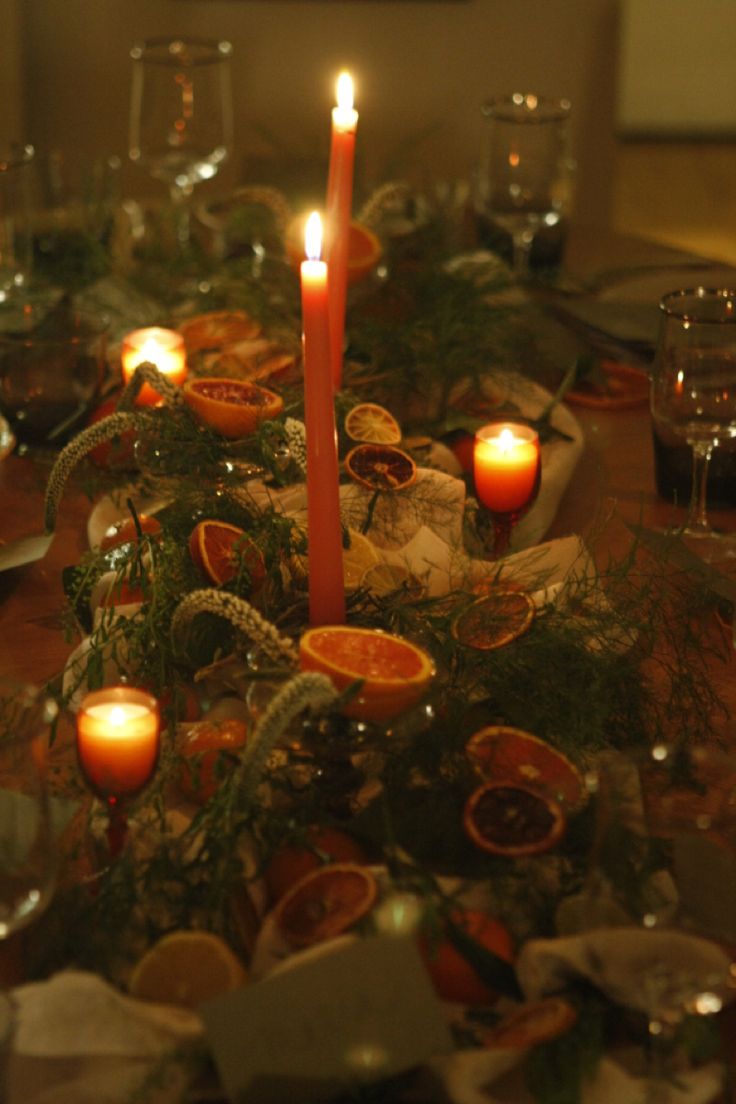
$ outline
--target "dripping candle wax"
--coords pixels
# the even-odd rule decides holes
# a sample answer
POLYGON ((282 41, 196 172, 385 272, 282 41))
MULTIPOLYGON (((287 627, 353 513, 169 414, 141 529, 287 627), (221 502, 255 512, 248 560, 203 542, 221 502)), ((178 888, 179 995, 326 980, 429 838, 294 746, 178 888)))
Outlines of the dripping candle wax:
POLYGON ((315 625, 344 623, 345 615, 337 443, 332 382, 330 371, 330 342, 328 300, 328 265, 320 259, 322 230, 320 216, 314 211, 306 223, 305 240, 306 259, 300 266, 301 283, 307 471, 306 478, 308 539, 310 624, 315 625))
POLYGON ((355 140, 358 116, 353 106, 353 84, 351 76, 345 71, 338 76, 336 93, 337 105, 332 111, 331 146, 326 205, 327 226, 326 243, 326 257, 328 268, 329 305, 332 379, 335 390, 340 390, 342 379, 348 255, 352 204, 355 140))

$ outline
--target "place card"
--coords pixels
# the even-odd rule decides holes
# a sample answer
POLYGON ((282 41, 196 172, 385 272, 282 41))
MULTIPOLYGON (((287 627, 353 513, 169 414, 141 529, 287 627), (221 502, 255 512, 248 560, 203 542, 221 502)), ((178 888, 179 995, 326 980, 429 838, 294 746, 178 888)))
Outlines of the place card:
POLYGON ((320 946, 267 978, 206 1003, 201 1009, 210 1045, 220 1078, 230 1100, 239 1104, 283 1104, 284 1100, 317 1101, 356 1085, 382 1080, 412 1069, 434 1055, 451 1051, 453 1045, 441 1004, 437 998, 412 937, 381 936, 320 946))
POLYGON ((40 560, 45 556, 53 540, 54 534, 47 534, 43 533, 20 538, 0 545, 0 572, 40 560))

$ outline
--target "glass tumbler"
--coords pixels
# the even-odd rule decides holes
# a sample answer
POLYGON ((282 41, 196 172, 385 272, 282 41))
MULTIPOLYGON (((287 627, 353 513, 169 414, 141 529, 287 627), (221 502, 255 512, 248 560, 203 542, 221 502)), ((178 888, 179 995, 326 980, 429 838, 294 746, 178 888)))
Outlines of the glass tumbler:
POLYGON ((34 146, 12 143, 0 150, 0 302, 4 302, 16 294, 27 285, 30 276, 32 253, 31 202, 31 176, 34 159, 34 146))

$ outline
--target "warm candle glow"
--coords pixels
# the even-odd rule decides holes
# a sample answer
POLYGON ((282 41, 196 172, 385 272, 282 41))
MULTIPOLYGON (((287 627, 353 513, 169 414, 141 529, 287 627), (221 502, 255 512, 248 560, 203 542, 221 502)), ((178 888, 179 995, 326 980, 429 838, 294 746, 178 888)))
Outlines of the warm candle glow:
POLYGON ((513 513, 521 510, 528 505, 536 491, 539 469, 539 446, 538 435, 531 427, 521 424, 492 425, 481 428, 476 435, 474 451, 474 473, 476 493, 480 502, 494 513, 513 513))
POLYGON ((313 261, 320 261, 322 245, 322 224, 318 211, 312 212, 307 220, 305 228, 305 253, 308 260, 313 261))
POLYGON ((331 372, 334 389, 339 391, 342 381, 347 278, 356 133, 358 114, 353 107, 353 82, 348 72, 341 72, 337 82, 337 105, 332 111, 331 144, 326 204, 326 258, 329 268, 329 296, 331 372))
POLYGON ((88 694, 82 703, 77 718, 77 751, 80 765, 92 789, 102 798, 108 800, 133 795, 142 789, 152 776, 158 758, 160 719, 158 703, 151 695, 131 687, 119 686, 88 694))
MULTIPOLYGON (((149 327, 130 332, 124 337, 121 349, 121 358, 123 377, 125 384, 131 379, 138 364, 150 361, 172 384, 181 385, 187 377, 186 352, 183 336, 177 332, 159 327, 149 327)), ((161 401, 160 396, 146 383, 139 394, 137 401, 140 405, 154 405, 161 401)))

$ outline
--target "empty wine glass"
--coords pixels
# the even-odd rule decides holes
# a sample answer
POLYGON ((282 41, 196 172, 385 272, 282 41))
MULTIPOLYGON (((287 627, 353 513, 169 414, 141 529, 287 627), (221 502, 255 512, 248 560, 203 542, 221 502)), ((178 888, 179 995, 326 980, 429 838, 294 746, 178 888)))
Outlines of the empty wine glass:
POLYGON ((181 37, 149 39, 132 47, 133 74, 130 119, 129 157, 156 178, 167 184, 177 216, 176 235, 180 251, 186 251, 190 241, 190 216, 189 201, 195 184, 213 178, 229 154, 232 140, 232 101, 230 79, 231 44, 225 41, 181 37))
POLYGON ((4 939, 30 922, 47 904, 54 888, 56 876, 56 851, 53 840, 49 794, 46 785, 47 729, 57 712, 56 704, 39 688, 0 676, 0 939, 4 939))
POLYGON ((486 102, 481 108, 486 124, 477 182, 478 189, 477 202, 479 214, 511 235, 513 250, 512 266, 515 275, 522 279, 528 274, 530 253, 535 235, 541 228, 558 226, 568 208, 571 196, 571 162, 568 150, 568 123, 571 107, 569 100, 548 98, 531 94, 515 93, 494 98, 486 102))
POLYGON ((710 525, 707 510, 707 484, 711 454, 722 442, 736 437, 736 289, 697 288, 669 292, 660 302, 661 315, 659 339, 652 373, 651 410, 655 426, 659 425, 670 435, 686 442, 692 448, 693 460, 691 496, 687 516, 679 531, 686 537, 718 539, 718 534, 710 525))

